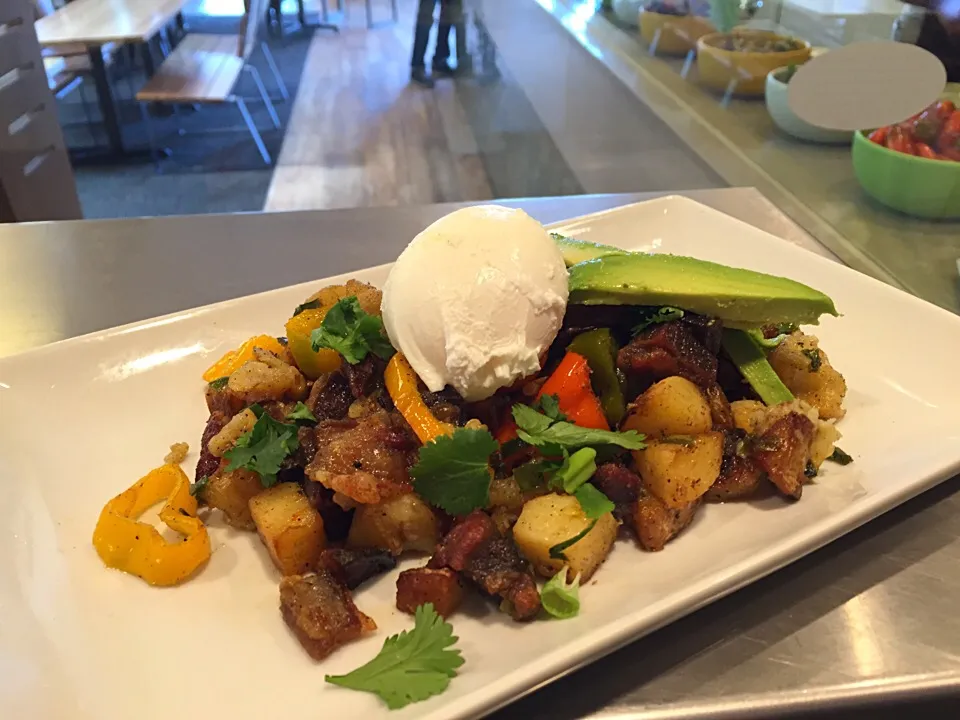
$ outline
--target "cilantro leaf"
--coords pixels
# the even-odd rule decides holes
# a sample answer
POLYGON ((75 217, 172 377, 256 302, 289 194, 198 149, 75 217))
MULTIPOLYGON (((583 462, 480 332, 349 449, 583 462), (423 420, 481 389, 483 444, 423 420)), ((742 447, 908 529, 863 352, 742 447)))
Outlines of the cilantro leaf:
POLYGON ((258 417, 252 430, 240 436, 237 440, 234 447, 226 451, 223 456, 229 460, 227 471, 243 468, 259 473, 263 487, 270 487, 277 483, 277 474, 284 459, 298 449, 297 426, 281 423, 273 419, 260 405, 255 404, 249 407, 258 417))
POLYGON ((533 490, 543 485, 546 477, 551 476, 563 467, 563 461, 550 459, 542 459, 544 460, 533 461, 517 467, 513 471, 514 478, 517 482, 521 490, 525 492, 533 490))
POLYGON ((586 483, 579 486, 573 494, 580 504, 583 511, 587 518, 595 521, 600 517, 607 513, 612 512, 615 508, 614 503, 591 483, 586 483))
POLYGON ((545 583, 540 593, 542 606, 547 613, 559 619, 568 619, 578 615, 580 607, 579 595, 580 583, 580 574, 578 573, 571 583, 566 582, 567 568, 565 564, 550 580, 545 583))
POLYGON ((293 318, 304 312, 308 310, 319 309, 321 306, 321 301, 318 299, 314 299, 301 304, 296 307, 293 313, 293 318))
POLYGON ((410 470, 416 492, 426 501, 452 515, 461 515, 489 505, 489 490, 491 479, 489 458, 498 447, 497 442, 487 430, 479 429, 457 428, 452 435, 442 435, 420 448, 418 462, 410 470))
POLYGON ((554 421, 530 407, 521 404, 513 405, 512 413, 518 427, 518 437, 528 443, 543 449, 551 445, 572 448, 599 445, 613 445, 628 449, 645 449, 644 436, 633 431, 621 432, 584 428, 565 421, 554 421))
POLYGON ((573 537, 559 543, 549 548, 549 556, 554 559, 566 559, 564 551, 582 539, 593 529, 597 522, 595 518, 585 529, 573 537))
POLYGON ((532 406, 533 408, 554 421, 566 421, 569 419, 559 410, 559 405, 558 396, 554 395, 542 395, 532 406))
POLYGON ((208 383, 210 389, 215 391, 219 391, 224 389, 227 385, 229 380, 229 376, 223 376, 212 381, 208 383))
POLYGON ((826 459, 832 462, 845 466, 853 462, 853 457, 848 454, 840 448, 835 446, 832 454, 826 459))
POLYGON ((395 351, 386 336, 382 319, 378 316, 368 314, 362 309, 355 295, 340 300, 328 311, 320 327, 311 332, 312 350, 317 351, 323 348, 330 348, 340 353, 349 364, 358 364, 371 352, 384 359, 391 357, 395 351))
POLYGON ((346 688, 374 693, 380 697, 391 710, 402 708, 411 703, 425 700, 446 690, 456 671, 464 662, 459 649, 451 648, 459 640, 453 633, 453 628, 436 613, 431 603, 417 607, 415 614, 415 625, 413 629, 387 638, 380 652, 368 663, 345 675, 325 675, 325 681, 346 688))
POLYGON ((287 414, 286 419, 294 421, 303 421, 309 423, 316 423, 317 419, 309 408, 302 401, 298 401, 293 410, 287 414))
POLYGON ((194 483, 190 484, 189 491, 190 495, 196 497, 201 497, 209 484, 209 476, 202 476, 194 483))
POLYGON ((643 308, 640 321, 632 328, 632 335, 635 336, 654 325, 681 319, 684 315, 684 310, 672 307, 667 306, 658 308, 653 307, 643 308))

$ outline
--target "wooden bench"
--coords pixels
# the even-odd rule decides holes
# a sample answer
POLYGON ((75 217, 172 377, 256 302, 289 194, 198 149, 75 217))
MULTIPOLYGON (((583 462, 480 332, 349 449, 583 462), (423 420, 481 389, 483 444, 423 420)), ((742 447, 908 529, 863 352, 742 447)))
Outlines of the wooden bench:
MULTIPOLYGON (((265 0, 245 0, 245 12, 238 35, 188 34, 167 57, 157 71, 136 94, 153 144, 153 133, 149 126, 149 112, 143 107, 143 103, 206 104, 232 103, 236 105, 265 163, 270 165, 271 158, 243 98, 233 92, 241 74, 244 70, 251 75, 276 129, 280 127, 279 118, 257 70, 247 62, 256 44, 260 18, 264 13, 265 0)), ((269 61, 284 97, 286 93, 271 57, 269 61)))

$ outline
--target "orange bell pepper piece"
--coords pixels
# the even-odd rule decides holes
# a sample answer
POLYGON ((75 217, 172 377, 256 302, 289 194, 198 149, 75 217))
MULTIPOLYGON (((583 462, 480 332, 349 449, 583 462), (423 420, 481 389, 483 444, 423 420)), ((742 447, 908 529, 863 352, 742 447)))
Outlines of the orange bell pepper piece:
POLYGON ((260 348, 278 355, 284 354, 285 349, 276 338, 268 335, 261 335, 250 338, 239 347, 226 353, 203 373, 203 379, 208 382, 230 375, 246 363, 254 359, 254 348, 260 348))
POLYGON ((454 433, 454 425, 437 420, 423 401, 417 386, 417 376, 407 360, 401 353, 397 352, 391 358, 385 371, 385 383, 390 396, 397 409, 410 425, 423 445, 441 435, 454 433))
POLYGON ((108 502, 102 510, 93 535, 93 544, 98 554, 106 565, 137 576, 153 586, 167 586, 177 584, 190 577, 211 555, 208 532, 202 521, 196 516, 198 503, 189 491, 190 482, 178 465, 166 464, 151 471, 125 491, 108 502), (166 501, 159 514, 161 519, 167 526, 184 536, 180 541, 168 542, 153 525, 136 520, 144 511, 161 500, 166 501))
MULTIPOLYGON (((610 430, 609 425, 599 399, 592 389, 590 378, 590 370, 587 360, 580 354, 568 351, 559 365, 541 388, 536 397, 537 401, 545 395, 553 395, 557 397, 559 409, 571 423, 587 428, 610 430)), ((497 434, 497 440, 502 445, 517 437, 517 427, 509 411, 497 434)))

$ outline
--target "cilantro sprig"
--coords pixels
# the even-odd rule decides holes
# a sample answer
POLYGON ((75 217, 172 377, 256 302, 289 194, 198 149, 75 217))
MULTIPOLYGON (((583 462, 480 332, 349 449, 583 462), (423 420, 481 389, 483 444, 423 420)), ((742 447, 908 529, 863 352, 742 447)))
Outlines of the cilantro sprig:
POLYGON ((460 650, 452 647, 459 639, 453 635, 453 628, 437 614, 432 604, 428 603, 418 607, 415 612, 415 625, 413 629, 387 638, 380 652, 368 663, 345 675, 325 675, 326 682, 351 689, 373 693, 381 698, 391 710, 402 708, 411 703, 422 701, 445 691, 457 670, 464 662, 460 650))
POLYGON ((560 454, 549 451, 559 448, 578 448, 588 446, 612 445, 631 450, 645 449, 644 436, 634 431, 612 431, 580 427, 564 420, 556 420, 526 405, 518 404, 513 406, 512 413, 518 427, 518 437, 529 444, 537 447, 549 454, 560 454))
POLYGON ((298 449, 297 426, 276 421, 258 404, 250 405, 250 409, 257 417, 257 421, 250 431, 240 436, 233 447, 223 454, 229 461, 227 471, 243 468, 256 472, 260 476, 263 487, 270 487, 277 483, 277 475, 284 459, 298 449))
POLYGON ((307 424, 317 424, 317 419, 313 413, 306 404, 299 400, 292 411, 286 415, 286 419, 307 424))
POLYGON ((659 308, 653 307, 643 308, 640 321, 632 328, 632 335, 635 336, 654 325, 681 319, 684 315, 684 311, 674 307, 665 306, 659 308))
POLYGON ((384 359, 388 359, 396 352, 386 336, 382 319, 378 316, 369 314, 362 309, 356 296, 349 296, 338 301, 327 313, 321 325, 311 332, 312 350, 317 351, 323 348, 333 349, 341 354, 349 364, 358 364, 371 352, 384 359))
POLYGON ((483 429, 458 428, 450 435, 442 435, 420 447, 418 462, 409 471, 414 480, 414 489, 427 502, 453 515, 461 515, 489 505, 489 491, 491 480, 489 459, 498 446, 496 441, 488 431, 483 429))

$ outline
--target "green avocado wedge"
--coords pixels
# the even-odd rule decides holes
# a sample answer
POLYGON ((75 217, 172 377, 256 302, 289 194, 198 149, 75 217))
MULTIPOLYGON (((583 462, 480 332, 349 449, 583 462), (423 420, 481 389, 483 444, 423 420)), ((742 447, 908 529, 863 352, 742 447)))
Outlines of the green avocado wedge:
POLYGON ((550 232, 551 236, 560 250, 565 264, 568 268, 576 264, 590 260, 613 255, 626 255, 627 251, 611 246, 603 245, 565 236, 559 233, 550 232))
POLYGON ((670 306, 705 315, 718 317, 729 326, 746 328, 775 323, 817 324, 822 314, 838 315, 833 302, 827 295, 801 283, 789 279, 688 257, 663 254, 628 253, 603 257, 582 262, 569 268, 569 303, 576 304, 670 306))

